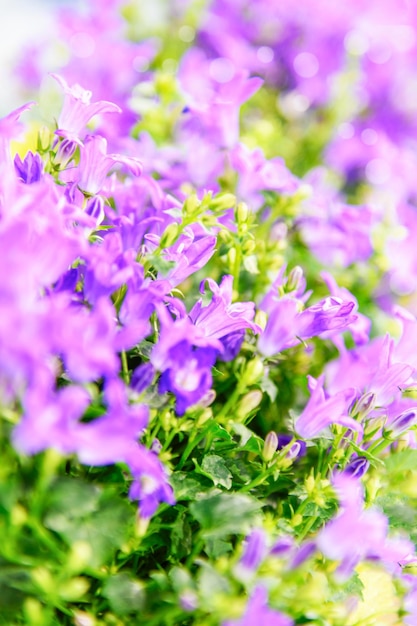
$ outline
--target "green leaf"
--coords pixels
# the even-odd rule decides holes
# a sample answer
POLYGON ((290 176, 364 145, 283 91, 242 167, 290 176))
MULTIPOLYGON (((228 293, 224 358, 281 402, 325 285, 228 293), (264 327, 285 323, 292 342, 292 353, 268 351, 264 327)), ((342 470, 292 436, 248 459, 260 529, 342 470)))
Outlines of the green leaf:
POLYGON ((417 470, 417 450, 411 449, 407 449, 390 455, 390 456, 385 459, 385 465, 389 473, 393 473, 402 472, 409 470, 417 470))
POLYGON ((112 609, 118 616, 123 616, 132 612, 142 610, 144 606, 145 596, 143 585, 141 582, 133 579, 126 573, 122 572, 107 579, 103 588, 103 595, 107 598, 112 609))
POLYGON ((205 475, 212 479, 215 486, 221 485, 227 489, 230 489, 232 485, 232 475, 225 462, 222 457, 214 454, 204 456, 201 466, 201 469, 205 475))
POLYGON ((233 551, 233 544, 222 539, 214 538, 207 538, 206 542, 205 551, 210 559, 216 559, 220 557, 233 551))
POLYGON ((174 490, 174 494, 177 501, 186 500, 195 500, 205 495, 210 484, 207 479, 195 472, 188 472, 176 471, 170 477, 170 482, 174 490))
POLYGON ((93 567, 98 567, 111 557, 112 553, 119 548, 127 537, 130 519, 133 523, 134 514, 133 510, 126 501, 119 499, 118 495, 108 488, 105 494, 102 494, 100 489, 74 478, 75 479, 62 479, 57 481, 44 522, 46 527, 56 532, 70 545, 77 541, 85 541, 90 544, 92 556, 89 565, 93 567))
POLYGON ((204 536, 212 538, 216 537, 221 538, 231 534, 244 534, 248 533, 253 523, 262 504, 249 496, 241 494, 220 493, 215 495, 209 495, 202 499, 191 504, 190 509, 191 515, 198 521, 204 532, 204 536))

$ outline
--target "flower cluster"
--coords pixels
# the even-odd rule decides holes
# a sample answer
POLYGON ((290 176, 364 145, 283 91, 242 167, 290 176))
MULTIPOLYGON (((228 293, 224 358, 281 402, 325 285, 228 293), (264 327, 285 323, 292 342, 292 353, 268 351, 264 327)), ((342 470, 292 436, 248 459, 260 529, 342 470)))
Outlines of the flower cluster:
POLYGON ((61 99, 47 123, 32 100, 0 119, 0 441, 6 460, 0 494, 4 546, 0 547, 0 593, 9 623, 107 625, 144 623, 231 626, 314 624, 342 625, 415 623, 417 616, 415 532, 417 449, 416 253, 413 239, 417 224, 415 182, 417 113, 412 96, 417 45, 417 15, 407 3, 371 0, 365 4, 275 0, 229 0, 154 2, 152 9, 139 0, 90 0, 82 12, 72 5, 56 11, 57 34, 68 53, 61 65, 44 65, 57 43, 50 39, 22 54, 16 71, 34 96, 42 78, 42 98, 61 99), (383 617, 372 579, 381 580, 382 595, 391 601, 383 617))

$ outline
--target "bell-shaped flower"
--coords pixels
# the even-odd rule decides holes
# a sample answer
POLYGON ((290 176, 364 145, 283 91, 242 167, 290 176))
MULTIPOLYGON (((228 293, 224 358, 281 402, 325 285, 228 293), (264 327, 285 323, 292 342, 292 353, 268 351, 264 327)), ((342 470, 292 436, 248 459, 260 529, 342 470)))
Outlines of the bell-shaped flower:
POLYGON ((63 89, 65 95, 62 109, 58 119, 58 125, 57 134, 71 140, 75 141, 81 145, 79 136, 84 130, 88 122, 97 114, 110 113, 121 113, 120 107, 113 103, 106 101, 91 102, 92 93, 76 84, 71 87, 68 85, 64 78, 56 74, 50 74, 63 89))
POLYGON ((139 176, 142 171, 141 163, 138 158, 124 156, 117 154, 107 154, 107 140, 103 137, 98 135, 96 136, 88 136, 85 141, 83 146, 80 147, 80 161, 78 169, 78 187, 84 192, 91 195, 98 193, 104 184, 107 175, 111 169, 116 164, 123 164, 134 176, 139 176))
POLYGON ((203 281, 200 286, 200 292, 204 293, 206 282, 212 294, 211 302, 204 307, 202 299, 198 300, 189 313, 190 318, 198 328, 202 329, 206 337, 221 339, 232 333, 249 329, 256 333, 261 332, 261 328, 256 324, 252 322, 255 312, 255 306, 253 302, 240 302, 232 303, 233 283, 233 276, 227 275, 222 278, 222 280, 219 286, 213 279, 208 278, 203 281))
POLYGON ((363 431, 361 425, 348 415, 350 406, 356 394, 354 389, 346 389, 330 397, 326 397, 323 387, 324 381, 324 375, 316 380, 310 376, 308 378, 311 395, 309 400, 303 411, 295 423, 295 429, 297 433, 305 439, 313 438, 321 434, 323 430, 332 424, 338 424, 359 432, 363 431))

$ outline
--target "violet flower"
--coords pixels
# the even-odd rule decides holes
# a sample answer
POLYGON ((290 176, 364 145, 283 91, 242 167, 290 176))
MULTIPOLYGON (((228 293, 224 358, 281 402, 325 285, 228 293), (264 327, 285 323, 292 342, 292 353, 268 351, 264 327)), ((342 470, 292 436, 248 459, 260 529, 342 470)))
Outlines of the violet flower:
POLYGON ((324 376, 319 377, 317 380, 308 375, 309 387, 311 394, 310 398, 302 413, 297 419, 295 425, 295 429, 298 434, 305 439, 309 439, 314 438, 321 434, 323 430, 332 424, 338 424, 358 432, 362 432, 362 426, 348 415, 350 405, 356 394, 354 389, 346 389, 334 395, 327 398, 323 388, 324 382, 324 376))
POLYGON ((216 360, 217 354, 217 350, 209 347, 201 348, 193 348, 186 341, 182 341, 171 347, 167 355, 170 366, 163 371, 159 383, 159 390, 161 394, 169 391, 175 394, 176 400, 176 411, 178 415, 183 415, 188 407, 197 403, 210 389, 212 385, 212 378, 211 369, 216 360))
POLYGON ((43 171, 43 163, 39 154, 29 151, 26 155, 23 161, 17 153, 14 160, 14 166, 20 180, 26 184, 30 184, 40 181, 43 171))
POLYGON ((76 84, 71 87, 68 85, 64 78, 56 74, 51 74, 64 91, 64 101, 62 109, 58 119, 58 125, 57 134, 82 145, 79 136, 84 129, 91 118, 98 114, 107 113, 121 113, 120 107, 113 103, 105 101, 99 101, 94 103, 90 103, 92 94, 90 91, 83 89, 80 85, 76 84))
POLYGON ((99 135, 95 136, 90 135, 85 140, 84 145, 80 146, 80 162, 77 171, 78 175, 77 182, 79 187, 83 192, 93 195, 99 192, 103 185, 106 177, 111 168, 116 164, 123 164, 133 175, 138 176, 141 174, 142 168, 140 161, 136 158, 123 156, 118 154, 107 154, 107 140, 99 135))
POLYGON ((19 119, 22 113, 30 109, 35 104, 34 102, 27 103, 14 110, 5 117, 0 119, 0 164, 5 164, 11 162, 10 147, 10 140, 15 139, 20 132, 21 126, 19 119))
POLYGON ((340 562, 337 572, 340 578, 345 579, 349 577, 358 563, 364 559, 379 559, 390 569, 396 571, 400 569, 399 564, 414 552, 414 546, 408 541, 388 538, 388 519, 376 509, 364 509, 363 489, 359 481, 353 477, 342 473, 333 476, 333 483, 339 497, 341 507, 339 512, 320 532, 317 537, 317 546, 327 558, 340 562))
POLYGON ((252 322, 255 312, 255 307, 253 302, 240 302, 232 303, 233 285, 233 276, 227 275, 222 278, 219 286, 213 279, 207 278, 200 285, 200 293, 204 293, 205 286, 206 282, 213 295, 211 301, 208 305, 203 306, 203 299, 198 300, 189 313, 189 317, 197 327, 203 331, 205 336, 220 339, 225 338, 232 333, 243 331, 250 328, 255 334, 261 332, 261 328, 256 324, 252 322))

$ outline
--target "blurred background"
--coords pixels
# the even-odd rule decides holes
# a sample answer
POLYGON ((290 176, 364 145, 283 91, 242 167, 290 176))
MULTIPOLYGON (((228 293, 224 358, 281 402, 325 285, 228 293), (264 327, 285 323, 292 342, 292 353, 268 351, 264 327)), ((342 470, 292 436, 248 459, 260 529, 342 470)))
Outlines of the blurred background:
POLYGON ((49 33, 52 33, 54 28, 53 11, 57 6, 73 5, 79 4, 76 0, 71 2, 67 0, 0 0, 0 116, 4 116, 14 107, 22 103, 22 98, 18 88, 19 83, 13 70, 13 61, 17 59, 24 47, 39 43, 47 38, 49 33))

